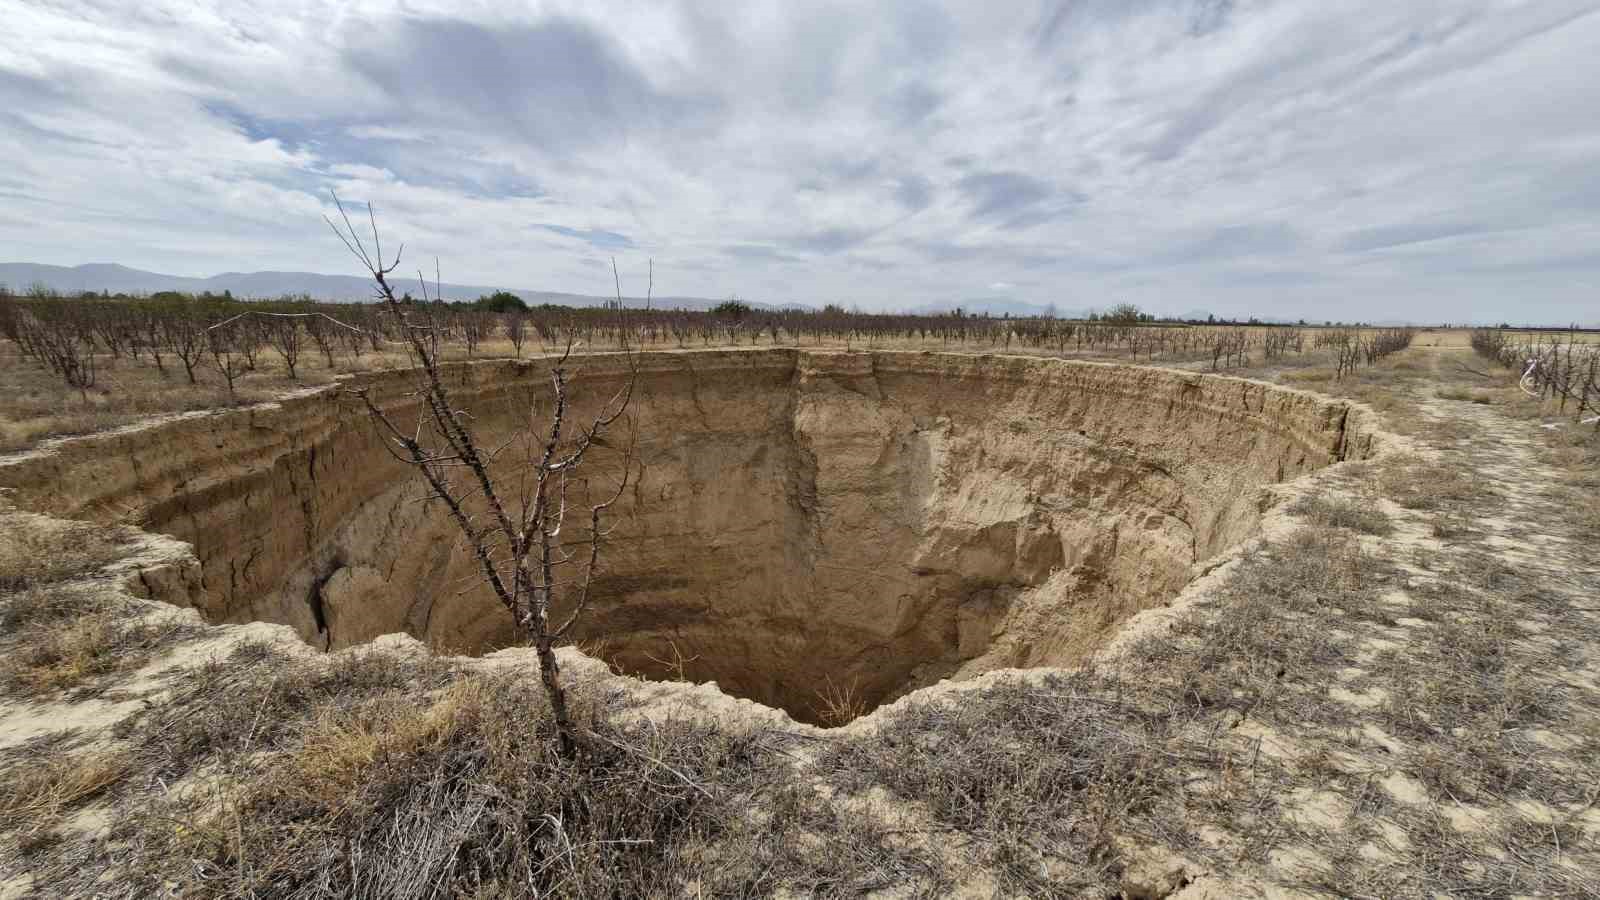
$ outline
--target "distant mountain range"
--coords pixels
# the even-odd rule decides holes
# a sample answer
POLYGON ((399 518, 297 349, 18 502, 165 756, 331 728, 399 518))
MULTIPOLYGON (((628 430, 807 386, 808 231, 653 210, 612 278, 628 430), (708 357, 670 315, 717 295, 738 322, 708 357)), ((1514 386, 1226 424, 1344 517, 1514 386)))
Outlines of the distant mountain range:
MULTIPOLYGON (((67 295, 85 291, 138 294, 149 294, 161 291, 230 293, 237 298, 276 298, 288 295, 307 295, 320 300, 340 302, 373 300, 371 280, 353 276, 290 271, 229 272, 202 278, 156 273, 107 262, 67 267, 22 262, 0 263, 0 284, 20 292, 38 283, 67 295)), ((1026 317, 1049 315, 1064 319, 1086 318, 1091 309, 1031 304, 1004 296, 991 295, 941 301, 891 309, 924 315, 945 314, 958 308, 971 315, 1026 317)), ((445 282, 440 287, 445 301, 471 300, 506 289, 531 305, 598 306, 615 298, 607 295, 591 295, 445 282)), ((724 301, 722 297, 660 296, 653 298, 655 308, 706 310, 724 301)), ((824 303, 764 302, 745 299, 752 306, 765 309, 819 310, 824 303)), ((1180 318, 1204 321, 1208 313, 1194 309, 1180 318)), ((625 296, 630 306, 643 306, 643 297, 625 296)), ((415 296, 421 293, 409 278, 402 283, 415 296)), ((1263 317, 1266 322, 1289 321, 1263 317)))
MULTIPOLYGON (((273 299, 287 295, 305 295, 332 302, 372 301, 371 280, 353 276, 291 271, 230 272, 203 278, 156 273, 107 262, 67 267, 22 262, 0 263, 0 285, 20 292, 38 283, 62 293, 75 294, 85 291, 138 294, 165 291, 229 293, 236 297, 273 299)), ((958 308, 971 315, 1026 317, 1049 315, 1064 319, 1082 319, 1091 309, 1036 305, 1001 296, 981 296, 958 300, 938 301, 892 310, 924 315, 948 313, 958 308)), ((607 295, 590 295, 445 282, 441 287, 444 300, 471 300, 506 289, 531 305, 598 306, 615 298, 607 295)), ((722 297, 660 296, 653 298, 655 308, 705 310, 725 301, 722 297)), ((824 303, 764 302, 745 299, 752 306, 765 309, 817 310, 824 303)), ((1204 322, 1209 314, 1204 309, 1194 309, 1175 317, 1181 320, 1204 322)), ((1292 318, 1261 316, 1259 322, 1291 325, 1292 318)), ((1382 327, 1415 324, 1396 319, 1371 323, 1382 327)), ((630 306, 643 306, 643 297, 624 297, 630 306)), ((414 281, 405 281, 406 288, 418 295, 414 281)), ((1600 320, 1586 327, 1600 327, 1600 320)))
MULTIPOLYGON (((308 295, 316 299, 337 302, 373 300, 371 280, 353 276, 286 271, 229 272, 203 278, 156 273, 111 263, 97 263, 69 267, 19 262, 0 264, 0 283, 20 292, 37 283, 67 295, 85 291, 138 294, 149 294, 161 291, 228 293, 240 298, 276 298, 288 295, 308 295)), ((471 300, 498 290, 509 290, 531 305, 599 306, 615 297, 443 282, 440 289, 446 301, 471 300)), ((906 310, 915 314, 943 314, 959 308, 968 313, 1019 317, 1044 315, 1052 311, 1049 307, 1025 303, 999 295, 923 304, 906 310)), ((657 296, 652 300, 655 308, 710 309, 724 299, 684 296, 657 296)), ((811 310, 820 309, 823 303, 745 301, 758 308, 811 310)), ((1058 308, 1052 312, 1059 318, 1082 317, 1088 310, 1058 308)), ((643 305, 643 297, 625 297, 631 305, 643 305)), ((403 283, 415 295, 420 293, 409 279, 403 283)))
MULTIPOLYGON (((373 300, 372 281, 360 277, 289 271, 230 272, 203 278, 170 275, 103 263, 67 267, 28 263, 0 263, 0 283, 20 292, 37 283, 62 293, 99 292, 147 294, 163 291, 230 293, 237 298, 276 298, 288 295, 307 295, 320 300, 340 302, 373 300)), ((471 300, 503 289, 515 294, 531 305, 599 306, 615 297, 443 282, 439 287, 445 301, 471 300)), ((723 299, 679 296, 657 296, 651 301, 656 308, 710 309, 723 299)), ((810 309, 801 303, 772 304, 746 300, 755 307, 810 309)), ((630 304, 643 306, 643 297, 625 297, 630 304)), ((415 296, 420 293, 411 282, 405 283, 415 296)))

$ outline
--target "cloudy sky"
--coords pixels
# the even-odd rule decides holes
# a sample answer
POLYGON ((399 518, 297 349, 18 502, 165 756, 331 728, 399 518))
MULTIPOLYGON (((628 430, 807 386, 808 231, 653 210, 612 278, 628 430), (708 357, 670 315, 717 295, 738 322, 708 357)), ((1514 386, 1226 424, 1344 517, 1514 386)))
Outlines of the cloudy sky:
POLYGON ((1074 309, 1131 301, 1157 311, 1352 319, 1600 320, 1600 4, 1590 0, 1258 2, 1254 0, 1055 0, 1045 3, 692 3, 250 2, 0 2, 0 261, 113 262, 189 276, 268 268, 358 274, 321 221, 329 192, 376 204, 382 226, 415 263, 440 259, 446 280, 589 293, 609 290, 611 255, 633 277, 654 257, 658 292, 896 309, 989 296, 1074 309))

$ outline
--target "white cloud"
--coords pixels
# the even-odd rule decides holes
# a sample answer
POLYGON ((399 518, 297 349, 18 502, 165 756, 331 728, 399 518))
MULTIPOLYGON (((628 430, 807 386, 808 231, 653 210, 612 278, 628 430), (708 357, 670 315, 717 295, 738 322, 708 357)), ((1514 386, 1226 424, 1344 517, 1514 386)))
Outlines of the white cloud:
POLYGON ((192 275, 263 267, 345 271, 350 265, 320 222, 328 191, 377 204, 386 230, 457 280, 598 293, 609 289, 597 260, 653 257, 665 292, 900 308, 1004 292, 1017 300, 1071 309, 1129 300, 1159 310, 1321 317, 1502 319, 1509 311, 1558 321, 1600 317, 1600 164, 1600 14, 1580 0, 1362 3, 1063 0, 999 14, 981 5, 658 4, 641 11, 570 1, 510 12, 486 3, 129 4, 82 1, 8 9, 12 40, 0 49, 0 238, 12 258, 66 264, 104 260, 192 275))

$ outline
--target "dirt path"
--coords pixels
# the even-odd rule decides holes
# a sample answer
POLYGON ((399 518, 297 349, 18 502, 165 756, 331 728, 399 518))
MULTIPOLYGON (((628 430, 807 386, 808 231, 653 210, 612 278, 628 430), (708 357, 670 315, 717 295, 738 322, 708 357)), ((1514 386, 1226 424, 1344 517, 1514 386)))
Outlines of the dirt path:
POLYGON ((1467 349, 1418 347, 1396 362, 1421 363, 1427 377, 1405 379, 1393 388, 1401 404, 1390 417, 1416 416, 1414 436, 1426 449, 1420 460, 1391 459, 1376 466, 1370 483, 1352 485, 1355 494, 1377 487, 1394 528, 1392 534, 1362 539, 1367 548, 1396 566, 1397 582, 1385 593, 1371 627, 1352 628, 1348 615, 1329 618, 1325 626, 1359 635, 1346 650, 1356 665, 1326 672, 1337 684, 1326 693, 1355 714, 1348 720, 1260 731, 1281 741, 1293 772, 1291 791, 1308 790, 1304 760, 1324 753, 1333 760, 1332 791, 1286 809, 1285 821, 1314 823, 1269 856, 1268 878, 1319 893, 1362 895, 1600 896, 1600 775, 1593 766, 1600 753, 1600 539, 1574 511, 1574 494, 1561 488, 1566 473, 1552 463, 1538 422, 1508 415, 1491 404, 1439 399, 1436 392, 1474 362, 1467 349), (1384 790, 1380 801, 1366 792, 1373 782, 1384 790), (1361 772, 1367 783, 1351 791, 1361 772))
MULTIPOLYGON (((1477 523, 1484 533, 1483 542, 1501 559, 1535 578, 1546 588, 1574 601, 1574 617, 1594 628, 1600 621, 1600 555, 1599 536, 1581 528, 1571 517, 1570 500, 1554 490, 1566 475, 1551 463, 1538 423, 1508 416, 1491 405, 1433 398, 1416 398, 1420 409, 1432 422, 1468 426, 1448 429, 1455 432, 1451 438, 1434 443, 1443 464, 1470 474, 1495 489, 1503 500, 1498 515, 1479 516, 1477 523)), ((1472 353, 1450 347, 1424 351, 1435 381, 1448 380, 1450 367, 1473 363, 1472 353)), ((1554 418, 1548 423, 1571 429, 1571 422, 1554 418)))

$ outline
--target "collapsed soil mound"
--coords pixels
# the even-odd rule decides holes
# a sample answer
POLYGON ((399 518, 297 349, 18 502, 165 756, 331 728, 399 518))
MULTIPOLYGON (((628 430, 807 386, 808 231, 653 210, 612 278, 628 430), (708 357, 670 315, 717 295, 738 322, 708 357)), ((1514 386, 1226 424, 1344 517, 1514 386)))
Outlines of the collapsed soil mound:
MULTIPOLYGON (((1259 383, 1159 369, 1005 356, 770 350, 642 354, 634 404, 641 475, 617 509, 618 530, 577 643, 623 672, 717 682, 724 690, 817 721, 827 695, 847 695, 864 711, 935 681, 999 668, 1073 664, 1105 642, 1128 616, 1174 597, 1201 563, 1246 538, 1258 524, 1265 486, 1371 450, 1370 428, 1359 410, 1339 401, 1259 383)), ((151 427, 77 440, 0 465, 0 480, 24 507, 79 518, 127 517, 191 543, 201 567, 193 584, 150 587, 162 599, 195 605, 213 622, 270 621, 289 625, 317 647, 339 648, 404 631, 443 649, 476 654, 516 639, 508 615, 479 584, 453 524, 339 389, 325 389, 272 405, 185 416, 151 427)), ((474 416, 486 444, 508 436, 547 382, 539 360, 455 366, 453 394, 474 416)), ((588 358, 577 380, 578 413, 610 396, 628 370, 619 356, 588 358)), ((392 372, 358 379, 399 416, 407 414, 406 376, 392 372)))

